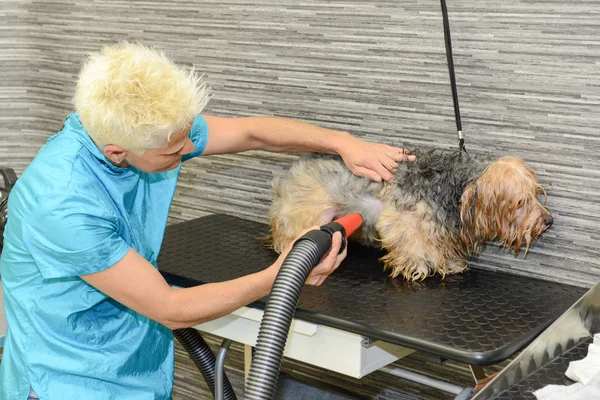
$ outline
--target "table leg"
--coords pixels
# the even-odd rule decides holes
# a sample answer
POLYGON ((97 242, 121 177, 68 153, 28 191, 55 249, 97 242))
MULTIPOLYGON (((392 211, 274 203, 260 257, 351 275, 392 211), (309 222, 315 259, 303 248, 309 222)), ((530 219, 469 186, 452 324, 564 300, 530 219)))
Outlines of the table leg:
POLYGON ((252 360, 253 351, 253 347, 249 345, 245 344, 244 345, 244 382, 247 383, 247 381, 249 373, 252 360))
POLYGON ((482 367, 480 366, 469 365, 470 370, 476 384, 479 381, 486 378, 486 375, 482 367))

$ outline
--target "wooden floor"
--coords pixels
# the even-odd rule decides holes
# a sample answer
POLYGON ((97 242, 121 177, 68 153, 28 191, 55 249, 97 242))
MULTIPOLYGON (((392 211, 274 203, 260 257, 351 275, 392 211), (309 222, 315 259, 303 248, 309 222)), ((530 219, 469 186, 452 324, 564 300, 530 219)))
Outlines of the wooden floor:
MULTIPOLYGON (((450 400, 455 397, 450 394, 418 384, 398 378, 383 372, 375 372, 359 380, 335 373, 330 372, 325 375, 321 369, 289 360, 284 360, 282 371, 299 379, 309 382, 325 382, 361 398, 377 400, 450 400)), ((203 380, 201 375, 182 347, 176 340, 175 359, 175 382, 173 390, 173 400, 213 400, 212 396, 203 380)), ((473 382, 468 367, 464 365, 451 362, 441 364, 428 361, 426 355, 419 353, 414 353, 409 356, 393 364, 393 365, 463 386, 472 386, 473 382)), ((243 399, 243 347, 235 342, 231 348, 226 361, 226 373, 239 399, 243 399)), ((204 335, 207 341, 215 351, 220 343, 220 338, 208 335, 204 335)), ((501 370, 501 366, 485 367, 485 372, 489 374, 501 370)), ((0 360, 3 353, 0 347, 0 360)))

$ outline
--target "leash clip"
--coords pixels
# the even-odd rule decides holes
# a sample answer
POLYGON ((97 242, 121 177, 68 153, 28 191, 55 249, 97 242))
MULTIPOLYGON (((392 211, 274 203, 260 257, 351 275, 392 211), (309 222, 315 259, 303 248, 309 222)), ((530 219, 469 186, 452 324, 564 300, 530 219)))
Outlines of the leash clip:
POLYGON ((458 130, 457 133, 458 137, 459 151, 464 151, 466 154, 465 142, 463 134, 461 130, 458 130))

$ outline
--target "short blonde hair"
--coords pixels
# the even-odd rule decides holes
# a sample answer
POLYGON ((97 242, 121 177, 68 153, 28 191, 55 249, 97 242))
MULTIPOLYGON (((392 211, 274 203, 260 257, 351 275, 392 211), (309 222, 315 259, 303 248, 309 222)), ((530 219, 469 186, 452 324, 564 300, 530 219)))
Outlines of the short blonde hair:
POLYGON ((171 134, 182 129, 202 111, 210 97, 210 91, 196 74, 193 68, 187 70, 177 66, 161 51, 138 44, 123 42, 115 45, 104 47, 99 53, 91 54, 81 70, 78 81, 74 101, 76 110, 84 127, 98 146, 113 144, 121 147, 136 154, 141 154, 147 150, 164 146, 170 138, 171 134))

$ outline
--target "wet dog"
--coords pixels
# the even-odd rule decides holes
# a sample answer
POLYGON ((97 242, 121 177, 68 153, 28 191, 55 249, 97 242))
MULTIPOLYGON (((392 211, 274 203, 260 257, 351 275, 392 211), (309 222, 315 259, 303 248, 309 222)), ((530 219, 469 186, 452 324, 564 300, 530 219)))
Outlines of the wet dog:
POLYGON ((360 213, 364 220, 362 227, 353 237, 365 244, 384 248, 387 252, 382 261, 393 277, 402 276, 408 280, 421 280, 436 273, 443 276, 461 272, 468 266, 468 260, 479 253, 486 242, 495 240, 517 255, 525 247, 525 254, 529 248, 553 224, 553 217, 541 199, 546 193, 535 172, 520 158, 509 156, 496 158, 463 152, 433 149, 413 150, 418 160, 413 163, 400 163, 391 182, 379 183, 353 175, 338 156, 313 154, 301 157, 284 176, 274 180, 274 197, 269 213, 272 248, 281 253, 305 228, 326 223, 337 217, 352 213, 360 213))

